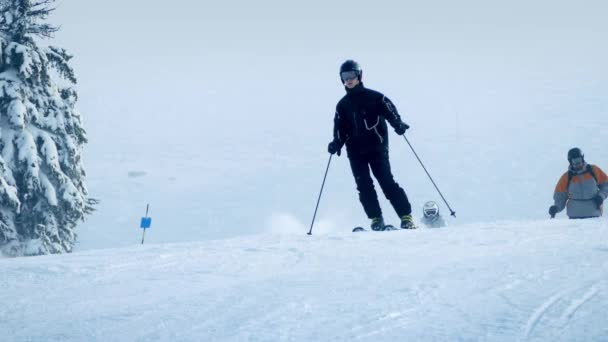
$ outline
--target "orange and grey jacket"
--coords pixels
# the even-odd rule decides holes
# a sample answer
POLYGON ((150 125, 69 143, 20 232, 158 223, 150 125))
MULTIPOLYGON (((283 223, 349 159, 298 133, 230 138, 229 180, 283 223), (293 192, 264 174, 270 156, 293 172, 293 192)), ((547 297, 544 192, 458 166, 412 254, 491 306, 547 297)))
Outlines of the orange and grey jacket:
POLYGON ((608 177, 598 166, 591 165, 592 174, 589 170, 586 163, 582 170, 577 172, 571 170, 563 174, 558 183, 555 190, 554 197, 555 205, 559 212, 567 207, 567 214, 569 218, 579 218, 598 217, 602 215, 602 206, 598 206, 596 202, 593 200, 596 195, 601 195, 605 200, 608 196, 608 177), (569 172, 573 173, 569 182, 569 172))

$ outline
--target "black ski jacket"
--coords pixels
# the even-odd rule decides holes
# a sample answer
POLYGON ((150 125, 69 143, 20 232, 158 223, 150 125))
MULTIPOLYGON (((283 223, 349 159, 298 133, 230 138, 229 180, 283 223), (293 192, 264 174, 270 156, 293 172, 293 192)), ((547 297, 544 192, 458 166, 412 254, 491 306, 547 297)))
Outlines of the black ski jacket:
POLYGON ((347 151, 349 157, 388 150, 388 134, 386 120, 390 123, 393 128, 397 128, 401 122, 401 118, 392 102, 380 92, 365 88, 362 83, 351 89, 346 88, 347 94, 337 103, 334 121, 334 140, 339 142, 340 146, 346 144, 347 151))

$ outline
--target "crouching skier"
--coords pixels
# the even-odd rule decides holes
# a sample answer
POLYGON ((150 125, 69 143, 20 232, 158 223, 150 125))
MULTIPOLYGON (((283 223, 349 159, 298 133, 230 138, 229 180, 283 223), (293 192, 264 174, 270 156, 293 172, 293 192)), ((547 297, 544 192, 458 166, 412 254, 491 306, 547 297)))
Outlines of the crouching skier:
POLYGON ((571 148, 568 153, 569 168, 567 172, 562 175, 556 187, 554 194, 554 204, 549 209, 549 213, 552 218, 566 207, 567 209, 567 214, 570 219, 579 219, 597 217, 601 216, 603 211, 603 203, 608 195, 608 178, 604 172, 597 166, 586 163, 582 151, 578 148, 571 148))
POLYGON ((439 208, 437 204, 433 201, 427 201, 423 206, 423 216, 421 220, 422 224, 423 224, 428 228, 436 228, 445 227, 446 225, 445 221, 439 212, 439 208))
POLYGON ((394 105, 389 99, 379 92, 365 88, 362 82, 362 70, 357 62, 348 59, 340 66, 340 78, 346 90, 346 94, 337 104, 334 119, 333 139, 328 146, 328 152, 339 156, 342 146, 345 145, 361 203, 366 214, 371 221, 371 230, 385 230, 385 225, 381 210, 370 172, 374 175, 382 190, 401 220, 401 228, 408 229, 416 228, 411 215, 411 205, 405 192, 393 178, 389 161, 388 132, 386 121, 388 121, 398 135, 403 135, 409 126, 402 121, 394 105))

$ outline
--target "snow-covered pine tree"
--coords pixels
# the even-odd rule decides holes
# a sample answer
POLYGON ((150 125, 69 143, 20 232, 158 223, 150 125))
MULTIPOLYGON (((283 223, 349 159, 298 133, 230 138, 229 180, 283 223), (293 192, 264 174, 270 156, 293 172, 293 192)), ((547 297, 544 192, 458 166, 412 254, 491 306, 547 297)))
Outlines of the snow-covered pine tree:
POLYGON ((71 252, 76 239, 75 226, 91 212, 96 201, 88 198, 81 156, 83 146, 87 141, 79 113, 75 108, 77 93, 72 87, 76 82, 75 74, 68 63, 71 57, 64 49, 51 46, 41 48, 36 38, 50 38, 57 28, 43 22, 53 10, 51 6, 54 0, 0 0, 0 250, 7 255, 32 255, 71 252))

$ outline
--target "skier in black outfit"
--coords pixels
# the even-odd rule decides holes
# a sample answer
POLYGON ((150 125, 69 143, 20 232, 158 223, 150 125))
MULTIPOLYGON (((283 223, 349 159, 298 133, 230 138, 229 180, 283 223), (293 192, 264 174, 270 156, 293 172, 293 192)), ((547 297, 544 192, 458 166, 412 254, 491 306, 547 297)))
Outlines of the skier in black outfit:
POLYGON ((386 122, 387 120, 398 135, 403 135, 409 126, 402 121, 394 105, 389 99, 379 92, 365 88, 362 82, 362 71, 358 63, 352 60, 347 60, 340 67, 340 78, 345 87, 347 94, 337 103, 334 121, 334 137, 328 146, 328 152, 340 156, 341 148, 345 145, 361 203, 367 215, 371 220, 371 229, 376 230, 384 230, 385 225, 378 199, 370 172, 370 168, 385 195, 401 219, 401 228, 408 229, 416 228, 412 220, 410 203, 405 192, 394 179, 390 169, 388 143, 388 130, 386 122))

